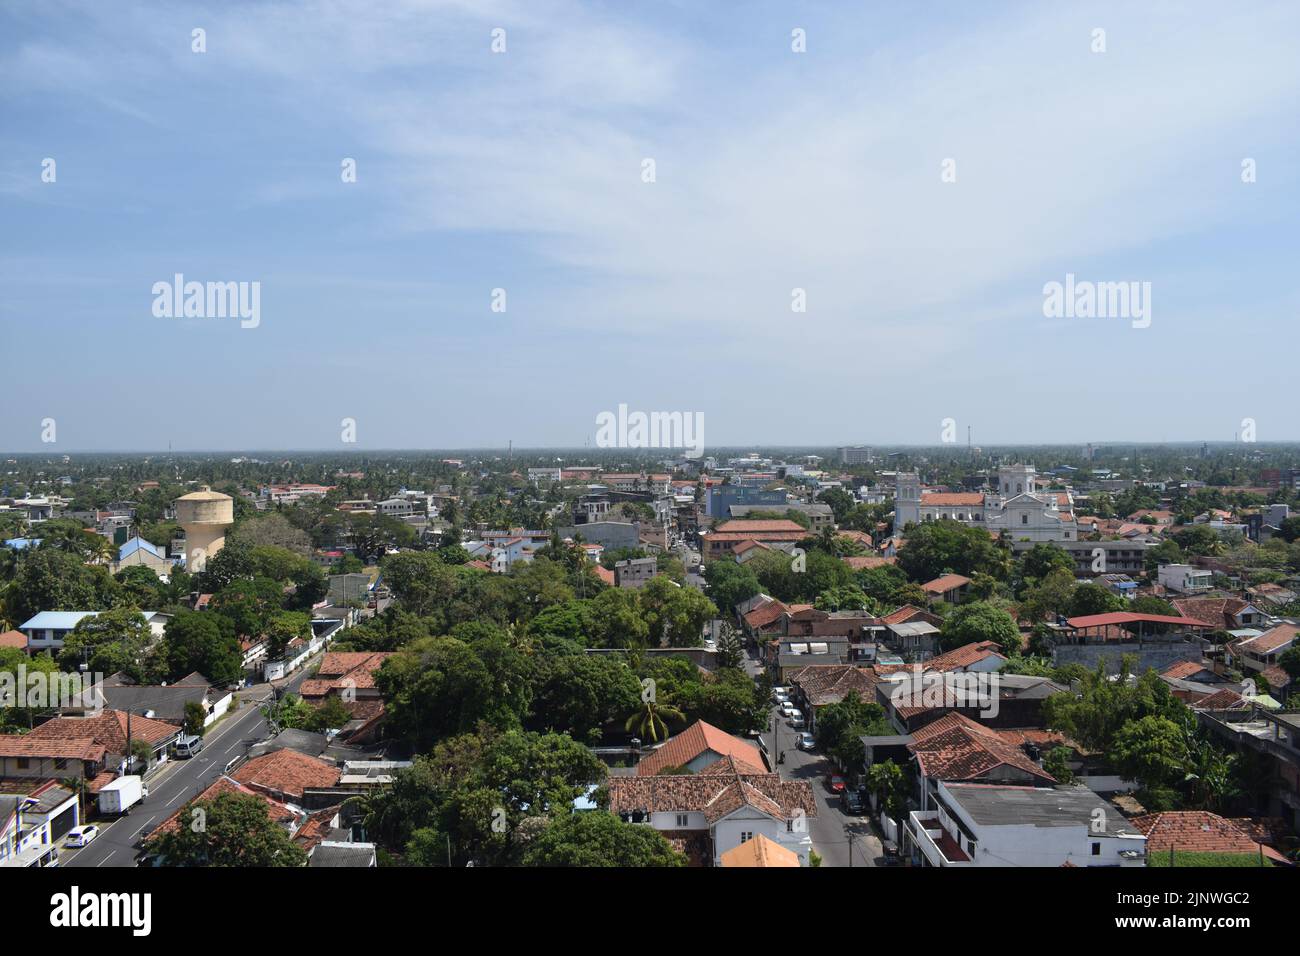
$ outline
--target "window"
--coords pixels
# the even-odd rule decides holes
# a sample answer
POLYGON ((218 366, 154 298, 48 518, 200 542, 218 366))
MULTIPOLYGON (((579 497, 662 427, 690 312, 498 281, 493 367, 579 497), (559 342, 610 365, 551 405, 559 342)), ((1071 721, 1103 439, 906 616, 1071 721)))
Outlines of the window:
POLYGON ((18 758, 16 762, 17 764, 17 769, 22 770, 30 769, 30 760, 27 758, 18 758))
POLYGON ((676 814, 676 824, 678 828, 685 828, 688 826, 689 818, 687 814, 676 814))
POLYGON ((55 770, 63 770, 67 769, 69 762, 67 758, 56 758, 55 763, 55 770))
POLYGON ((753 838, 753 833, 749 831, 743 831, 740 835, 742 844, 747 842, 753 838))
POLYGON ((1093 842, 1091 845, 1091 855, 1096 856, 1101 856, 1101 846, 1100 842, 1093 842))
POLYGON ((1028 522, 1028 516, 1027 514, 1023 514, 1021 515, 1022 521, 1022 525, 1027 524, 1028 522))

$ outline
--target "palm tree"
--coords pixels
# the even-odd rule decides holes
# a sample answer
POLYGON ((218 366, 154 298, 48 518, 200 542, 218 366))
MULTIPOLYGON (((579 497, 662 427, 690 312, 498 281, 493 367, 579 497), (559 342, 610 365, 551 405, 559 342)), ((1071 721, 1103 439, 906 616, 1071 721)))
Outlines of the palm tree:
POLYGON ((639 709, 630 716, 625 723, 625 731, 635 734, 642 739, 656 744, 661 738, 666 739, 669 735, 665 719, 682 722, 686 719, 684 713, 678 708, 668 705, 659 705, 653 700, 645 700, 639 709))

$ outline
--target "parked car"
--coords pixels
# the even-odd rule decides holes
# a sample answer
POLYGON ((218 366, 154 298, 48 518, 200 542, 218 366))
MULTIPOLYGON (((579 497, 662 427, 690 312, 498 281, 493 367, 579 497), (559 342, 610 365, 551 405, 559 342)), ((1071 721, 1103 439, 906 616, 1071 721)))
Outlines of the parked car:
POLYGON ((807 725, 801 711, 795 710, 790 715, 788 719, 788 723, 791 728, 797 730, 803 730, 807 725))
POLYGON ((801 732, 797 738, 796 745, 798 749, 806 751, 812 751, 815 747, 815 738, 813 734, 809 732, 801 732))
POLYGON ((789 700, 781 702, 779 706, 783 716, 788 717, 797 712, 797 708, 789 700))
POLYGON ((188 758, 197 755, 203 748, 203 738, 193 735, 181 735, 176 740, 173 746, 173 752, 177 758, 188 758))
POLYGON ((830 790, 835 793, 842 793, 847 791, 845 778, 840 773, 831 773, 827 779, 827 785, 830 790))
POLYGON ((75 827, 68 831, 65 846, 72 848, 85 847, 99 835, 99 828, 93 824, 75 827))
POLYGON ((840 801, 841 809, 845 814, 855 816, 864 815, 866 812, 866 805, 858 791, 845 788, 840 795, 840 801))

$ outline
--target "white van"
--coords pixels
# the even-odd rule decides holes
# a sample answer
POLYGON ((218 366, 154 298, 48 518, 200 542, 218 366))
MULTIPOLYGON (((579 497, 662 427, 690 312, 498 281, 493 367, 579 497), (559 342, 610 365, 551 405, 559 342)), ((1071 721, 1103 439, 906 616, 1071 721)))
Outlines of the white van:
POLYGON ((203 739, 198 736, 189 736, 183 735, 178 737, 172 750, 177 758, 187 758, 192 757, 199 753, 203 748, 203 739))

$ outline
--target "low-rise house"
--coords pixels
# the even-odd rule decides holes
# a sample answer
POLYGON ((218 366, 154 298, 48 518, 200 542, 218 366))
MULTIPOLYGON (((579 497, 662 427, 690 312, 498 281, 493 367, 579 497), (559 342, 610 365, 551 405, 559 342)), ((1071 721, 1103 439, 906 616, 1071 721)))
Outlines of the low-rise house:
POLYGON ((714 531, 701 533, 703 555, 707 561, 726 557, 734 545, 749 540, 772 546, 783 544, 791 545, 809 536, 810 532, 797 523, 786 519, 759 519, 755 520, 732 520, 722 523, 714 531))
POLYGON ((354 719, 344 730, 346 736, 355 738, 371 731, 383 717, 384 704, 373 677, 390 655, 388 652, 330 652, 325 654, 315 675, 302 682, 298 692, 304 701, 318 706, 330 697, 341 699, 354 719))
POLYGON ((314 868, 377 868, 377 858, 376 845, 372 843, 359 843, 325 840, 316 845, 308 854, 308 866, 314 868))
POLYGON ((1265 583, 1247 589, 1247 593, 1255 600, 1263 602, 1272 607, 1276 607, 1293 603, 1300 597, 1294 590, 1275 583, 1265 583))
POLYGON ((28 644, 28 639, 27 635, 17 630, 11 630, 0 633, 0 648, 5 648, 27 652, 28 644))
POLYGON ((0 778, 77 778, 95 782, 106 782, 112 775, 150 768, 166 759, 167 749, 180 733, 176 725, 116 710, 106 710, 97 715, 80 717, 57 717, 39 725, 26 735, 0 735, 0 778), (150 749, 147 759, 134 756, 128 761, 128 723, 130 740, 144 743, 150 749))
POLYGON ((1198 597, 1196 598, 1175 598, 1170 602, 1180 615, 1204 621, 1209 627, 1231 631, 1264 624, 1265 614, 1253 604, 1236 598, 1226 597, 1198 597))
POLYGON ((1158 583, 1169 591, 1182 594, 1193 594, 1210 590, 1212 586, 1212 572, 1185 564, 1168 564, 1158 566, 1158 583))
POLYGON ((792 670, 787 677, 793 692, 793 699, 807 717, 809 731, 815 730, 818 713, 826 706, 842 702, 849 694, 856 694, 862 702, 875 703, 879 678, 869 669, 849 663, 837 664, 812 664, 792 670))
POLYGON ((289 748, 281 748, 252 759, 241 765, 231 776, 246 787, 265 793, 282 802, 289 802, 302 805, 305 790, 335 787, 341 778, 341 771, 334 762, 306 755, 289 748))
POLYGON ((760 833, 753 838, 726 852, 720 858, 720 865, 724 867, 737 868, 768 868, 775 867, 798 868, 801 864, 797 853, 777 843, 760 833))
POLYGON ((140 566, 146 567, 160 577, 170 574, 174 563, 166 555, 165 550, 138 536, 127 540, 118 550, 117 558, 112 569, 115 574, 129 567, 140 566))
POLYGON ((1017 866, 1043 867, 1076 866, 1137 867, 1146 865, 1146 837, 1126 820, 1118 809, 1085 787, 1031 787, 940 782, 929 807, 910 813, 903 831, 903 850, 916 863, 925 867, 1017 866))
MULTIPOLYGON (((108 708, 150 717, 178 726, 182 726, 186 718, 186 705, 192 703, 202 706, 205 715, 204 726, 209 726, 221 718, 228 711, 233 699, 233 692, 226 688, 216 688, 201 675, 194 672, 170 684, 153 685, 136 683, 122 673, 116 673, 106 678, 85 695, 91 708, 97 703, 108 708)), ((86 707, 75 708, 85 713, 86 707)), ((64 715, 69 715, 69 709, 64 708, 64 715)))
POLYGON ((658 574, 657 561, 653 556, 645 558, 634 558, 616 562, 614 567, 615 585, 621 588, 641 588, 658 574))
POLYGON ((1176 860, 1178 854, 1246 856, 1290 866, 1290 861, 1275 849, 1259 842, 1237 822, 1206 811, 1174 811, 1134 816, 1129 822, 1146 836, 1148 855, 1162 854, 1176 860))
POLYGON ((1276 666, 1281 655, 1294 645, 1300 634, 1300 626, 1283 621, 1258 636, 1235 642, 1228 646, 1229 653, 1245 670, 1258 672, 1276 666))
POLYGON ((58 856, 57 846, 66 833, 80 823, 79 802, 76 793, 48 779, 29 789, 11 787, 0 781, 0 868, 56 865, 58 856))
POLYGON ((697 721, 691 726, 674 736, 642 758, 636 768, 636 774, 641 776, 656 775, 667 769, 677 769, 697 773, 724 758, 732 758, 737 769, 747 773, 767 773, 767 765, 757 745, 729 734, 703 721, 697 721))
POLYGON ((674 845, 698 850, 691 861, 699 865, 720 865, 723 854, 761 835, 797 854, 802 865, 807 865, 812 843, 806 820, 817 815, 816 801, 809 782, 784 780, 776 773, 750 774, 728 756, 691 775, 613 776, 608 781, 610 811, 624 821, 652 826, 674 845))
POLYGON ((922 587, 930 601, 942 601, 955 604, 961 602, 968 592, 971 579, 958 574, 945 574, 922 585, 922 587))
MULTIPOLYGON (((62 649, 66 638, 84 618, 99 615, 99 611, 41 611, 19 626, 19 630, 28 637, 28 653, 33 655, 45 651, 56 654, 62 649)), ((141 611, 155 638, 161 638, 170 616, 156 611, 141 611)))
POLYGON ((1008 784, 1027 786, 1052 786, 1057 782, 1026 750, 1026 737, 1023 731, 1000 731, 983 725, 960 713, 948 713, 911 732, 907 749, 915 758, 919 784, 920 804, 923 809, 931 806, 939 782, 966 782, 1008 784))

